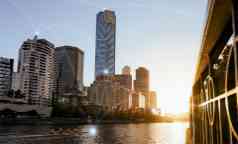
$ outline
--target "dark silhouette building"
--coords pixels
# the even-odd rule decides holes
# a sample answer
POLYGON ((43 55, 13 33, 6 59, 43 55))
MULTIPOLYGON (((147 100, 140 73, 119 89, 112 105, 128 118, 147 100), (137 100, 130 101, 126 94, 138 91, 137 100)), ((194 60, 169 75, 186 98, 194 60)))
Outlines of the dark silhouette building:
POLYGON ((136 92, 141 92, 146 95, 148 95, 149 89, 149 72, 146 68, 142 67, 138 67, 140 68, 136 69, 136 80, 134 80, 134 88, 136 92))
POLYGON ((0 97, 3 96, 7 96, 8 92, 11 88, 12 76, 13 72, 13 68, 14 60, 12 59, 1 57, 0 58, 0 97))
POLYGON ((67 93, 73 91, 78 91, 76 90, 82 91, 83 89, 83 74, 84 68, 83 70, 84 64, 84 52, 78 48, 77 47, 67 46, 56 47, 56 90, 58 93, 59 94, 67 93))

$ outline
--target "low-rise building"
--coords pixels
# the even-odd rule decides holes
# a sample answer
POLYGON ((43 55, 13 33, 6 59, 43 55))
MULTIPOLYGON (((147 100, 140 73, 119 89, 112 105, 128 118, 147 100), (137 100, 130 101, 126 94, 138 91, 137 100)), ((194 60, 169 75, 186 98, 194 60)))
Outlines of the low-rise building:
POLYGON ((61 95, 57 96, 57 99, 59 103, 70 106, 70 107, 74 107, 87 106, 88 104, 88 98, 86 93, 84 92, 86 91, 72 91, 70 92, 66 92, 61 95))
POLYGON ((12 81, 13 68, 14 60, 12 59, 1 57, 0 58, 0 97, 4 97, 8 95, 9 90, 11 89, 12 81))
POLYGON ((96 81, 92 84, 91 85, 88 89, 89 102, 92 104, 100 106, 104 108, 104 110, 110 110, 108 111, 117 110, 125 110, 129 109, 130 103, 130 95, 131 93, 129 89, 121 85, 120 84, 120 83, 116 81, 114 76, 100 76, 102 77, 98 77, 96 81))
POLYGON ((114 81, 118 82, 120 85, 130 90, 132 89, 132 76, 130 75, 125 75, 123 74, 119 75, 120 74, 114 76, 114 81))

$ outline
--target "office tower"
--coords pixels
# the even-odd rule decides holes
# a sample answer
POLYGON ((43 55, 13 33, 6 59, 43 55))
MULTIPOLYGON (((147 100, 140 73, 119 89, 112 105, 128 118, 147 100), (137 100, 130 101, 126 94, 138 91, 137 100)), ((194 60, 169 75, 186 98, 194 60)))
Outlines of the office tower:
POLYGON ((12 77, 13 69, 14 60, 12 59, 1 57, 0 58, 0 97, 7 96, 8 92, 11 88, 12 77))
POLYGON ((134 82, 134 87, 136 92, 141 92, 146 95, 148 94, 149 90, 149 72, 146 68, 140 67, 137 69, 136 70, 136 80, 134 82))
POLYGON ((131 68, 129 66, 125 66, 124 68, 123 66, 122 73, 124 75, 131 75, 131 68))
POLYGON ((19 72, 20 74, 20 88, 21 90, 25 95, 27 99, 30 104, 39 105, 43 105, 47 106, 49 104, 53 91, 54 87, 55 65, 54 60, 55 62, 55 50, 54 45, 50 42, 44 39, 38 39, 36 35, 33 39, 29 39, 24 42, 21 47, 19 51, 18 73, 19 72))
POLYGON ((95 79, 97 76, 104 75, 114 75, 115 73, 115 53, 116 33, 116 19, 115 12, 114 12, 110 10, 105 10, 103 11, 102 11, 97 14, 96 23, 96 49, 95 68, 95 79))
POLYGON ((61 94, 66 93, 74 91, 82 91, 83 89, 83 85, 84 57, 84 52, 78 48, 77 47, 67 46, 56 47, 55 57, 56 55, 56 88, 59 95, 63 95, 61 94))

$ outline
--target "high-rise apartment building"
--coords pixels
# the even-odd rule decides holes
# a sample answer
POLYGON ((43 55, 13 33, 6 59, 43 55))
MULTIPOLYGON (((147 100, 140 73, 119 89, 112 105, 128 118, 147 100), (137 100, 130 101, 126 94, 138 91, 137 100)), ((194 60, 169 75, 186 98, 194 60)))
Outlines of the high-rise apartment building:
POLYGON ((33 39, 29 39, 24 42, 21 47, 19 51, 18 73, 19 72, 20 74, 20 88, 21 90, 25 95, 27 99, 30 104, 39 105, 48 105, 50 101, 54 88, 55 72, 55 49, 54 45, 50 42, 44 39, 38 39, 36 35, 33 39))
POLYGON ((110 10, 106 10, 102 11, 97 14, 96 23, 96 49, 95 68, 95 79, 97 76, 104 75, 114 75, 115 73, 115 55, 116 35, 116 19, 115 12, 110 10))
POLYGON ((63 46, 61 47, 57 47, 56 50, 55 54, 56 56, 56 88, 59 94, 67 93, 73 91, 78 90, 82 91, 83 89, 83 74, 84 68, 83 70, 84 64, 84 52, 78 48, 77 47, 67 46, 63 46))
POLYGON ((14 60, 12 59, 1 57, 0 58, 0 97, 3 96, 7 96, 8 92, 11 88, 12 79, 13 69, 14 60))

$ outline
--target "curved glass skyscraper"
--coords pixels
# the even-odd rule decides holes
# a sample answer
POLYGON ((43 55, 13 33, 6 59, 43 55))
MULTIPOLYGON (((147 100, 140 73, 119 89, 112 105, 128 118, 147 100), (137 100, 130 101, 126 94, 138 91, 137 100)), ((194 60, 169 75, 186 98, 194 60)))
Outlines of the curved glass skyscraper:
POLYGON ((60 46, 62 47, 57 47, 55 51, 56 59, 56 74, 57 92, 61 95, 63 95, 65 93, 70 92, 73 90, 83 90, 83 69, 84 63, 83 65, 84 59, 84 52, 78 48, 77 47, 69 46, 60 46))
POLYGON ((115 50, 116 30, 116 19, 115 12, 114 12, 110 10, 106 10, 102 11, 97 14, 96 29, 96 49, 95 68, 95 77, 102 75, 114 75, 115 73, 115 50))

